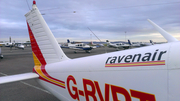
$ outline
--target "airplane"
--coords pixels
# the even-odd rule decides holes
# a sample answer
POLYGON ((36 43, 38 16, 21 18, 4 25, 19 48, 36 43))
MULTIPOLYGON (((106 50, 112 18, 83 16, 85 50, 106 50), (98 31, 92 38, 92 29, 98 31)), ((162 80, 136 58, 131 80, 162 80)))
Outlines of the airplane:
POLYGON ((130 39, 129 41, 128 39, 128 44, 129 44, 131 48, 135 48, 139 47, 148 46, 154 45, 154 43, 151 39, 150 42, 151 43, 131 43, 130 39))
POLYGON ((25 46, 21 43, 22 44, 16 44, 14 45, 15 47, 16 48, 24 50, 25 46))
POLYGON ((95 45, 93 41, 92 40, 89 44, 90 46, 94 46, 95 48, 104 47, 104 45, 102 43, 96 44, 95 45))
POLYGON ((131 43, 130 39, 129 41, 128 39, 128 43, 132 49, 132 47, 141 47, 141 44, 137 43, 131 43))
POLYGON ((114 43, 109 42, 109 40, 106 40, 107 46, 110 47, 118 49, 116 50, 123 49, 129 49, 131 47, 129 46, 131 45, 122 43, 118 43, 112 44, 114 43))
POLYGON ((1 41, 0 42, 0 47, 1 47, 5 46, 5 42, 1 41))
POLYGON ((150 42, 151 43, 142 43, 139 45, 144 46, 149 46, 154 45, 154 43, 151 39, 150 42))
POLYGON ((67 41, 68 44, 64 46, 61 46, 61 48, 66 48, 73 49, 75 54, 76 53, 78 52, 76 51, 81 51, 82 50, 86 52, 86 53, 90 53, 90 49, 91 50, 95 48, 97 47, 90 46, 84 43, 79 43, 71 44, 70 40, 68 38, 67 41))
POLYGON ((79 44, 76 43, 82 43, 80 42, 75 43, 77 42, 73 42, 71 43, 69 39, 67 39, 67 43, 66 44, 62 44, 61 47, 62 48, 66 48, 74 47, 79 44))
POLYGON ((163 44, 154 45, 146 47, 130 49, 121 51, 114 52, 91 56, 73 59, 67 57, 59 46, 56 40, 48 26, 43 18, 36 5, 36 1, 33 1, 32 9, 25 15, 26 19, 31 42, 33 56, 35 65, 33 69, 33 72, 27 73, 8 76, 0 77, 0 84, 17 81, 31 79, 35 79, 41 85, 55 96, 62 101, 105 101, 172 101, 180 101, 180 62, 180 46, 180 42, 172 36, 149 19, 148 20, 163 36, 168 42, 163 44))
POLYGON ((11 37, 9 37, 9 42, 7 42, 5 43, 5 47, 13 47, 14 45, 15 44, 11 42, 11 37))

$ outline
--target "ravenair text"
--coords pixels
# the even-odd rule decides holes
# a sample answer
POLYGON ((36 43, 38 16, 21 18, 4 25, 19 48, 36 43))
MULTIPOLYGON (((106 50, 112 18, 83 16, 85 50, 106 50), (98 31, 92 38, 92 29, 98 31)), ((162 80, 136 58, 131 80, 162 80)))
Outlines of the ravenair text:
POLYGON ((159 51, 161 50, 157 49, 153 52, 152 52, 142 53, 144 54, 140 53, 127 55, 116 56, 108 57, 106 61, 106 64, 110 64, 125 63, 129 63, 138 62, 142 62, 161 61, 162 57, 168 52, 165 50, 159 51))

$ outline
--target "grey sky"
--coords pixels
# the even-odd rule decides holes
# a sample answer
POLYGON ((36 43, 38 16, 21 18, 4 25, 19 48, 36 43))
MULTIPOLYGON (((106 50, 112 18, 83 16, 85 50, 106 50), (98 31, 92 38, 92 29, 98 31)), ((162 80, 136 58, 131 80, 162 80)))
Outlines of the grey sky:
MULTIPOLYGON (((36 4, 54 35, 57 38, 58 42, 64 42, 68 39, 75 41, 88 41, 91 39, 90 35, 92 34, 87 27, 89 27, 100 39, 104 41, 107 39, 111 41, 124 41, 126 35, 126 39, 130 39, 132 41, 148 41, 151 39, 158 42, 161 41, 167 41, 148 23, 147 19, 150 19, 179 40, 180 40, 180 0, 124 0, 126 1, 118 0, 65 0, 36 0, 36 4)), ((11 35, 12 40, 20 41, 24 41, 29 40, 28 32, 27 29, 26 20, 24 16, 29 10, 26 0, 0 0, 0 40, 8 41, 8 39, 11 35)), ((33 0, 27 0, 31 10, 32 2, 33 0)), ((96 37, 92 35, 92 40, 98 41, 96 37)))

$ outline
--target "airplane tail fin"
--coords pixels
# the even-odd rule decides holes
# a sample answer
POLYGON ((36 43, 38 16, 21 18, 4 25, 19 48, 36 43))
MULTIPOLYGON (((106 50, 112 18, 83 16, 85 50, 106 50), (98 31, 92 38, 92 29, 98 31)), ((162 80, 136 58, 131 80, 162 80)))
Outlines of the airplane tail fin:
POLYGON ((26 19, 29 33, 33 55, 35 66, 39 65, 43 65, 47 64, 52 63, 63 61, 69 59, 64 53, 62 50, 59 46, 57 41, 53 35, 51 31, 45 21, 38 9, 35 1, 33 1, 32 10, 25 14, 26 19))
POLYGON ((154 44, 154 43, 151 39, 150 42, 153 46, 154 44))
POLYGON ((132 45, 131 41, 129 40, 128 39, 128 44, 131 45, 132 45))
POLYGON ((109 40, 106 40, 106 43, 109 47, 110 43, 109 40))
POLYGON ((71 40, 67 39, 67 43, 70 43, 70 41, 71 40))

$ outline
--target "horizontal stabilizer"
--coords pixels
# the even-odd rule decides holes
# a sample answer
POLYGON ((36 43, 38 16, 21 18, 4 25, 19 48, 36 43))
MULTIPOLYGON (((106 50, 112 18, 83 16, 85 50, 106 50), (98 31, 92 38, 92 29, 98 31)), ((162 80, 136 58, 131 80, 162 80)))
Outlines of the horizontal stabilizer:
POLYGON ((156 24, 150 20, 148 18, 148 22, 152 24, 156 30, 158 30, 159 33, 169 42, 174 42, 179 41, 171 35, 163 29, 156 24))
POLYGON ((40 77, 39 76, 39 75, 35 73, 22 73, 24 74, 20 74, 7 76, 0 77, 0 84, 2 84, 12 82, 24 80, 36 78, 40 77))

